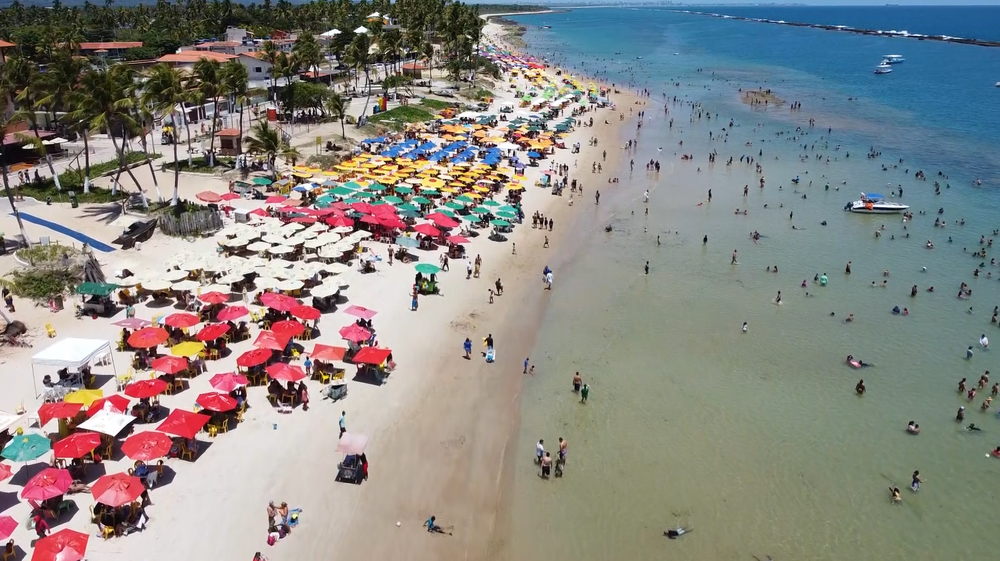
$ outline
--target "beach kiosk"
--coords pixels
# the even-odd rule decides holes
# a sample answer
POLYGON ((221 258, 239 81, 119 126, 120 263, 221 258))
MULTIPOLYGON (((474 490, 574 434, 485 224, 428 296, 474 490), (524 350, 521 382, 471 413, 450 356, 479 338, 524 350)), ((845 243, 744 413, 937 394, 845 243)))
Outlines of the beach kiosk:
POLYGON ((112 344, 107 340, 97 339, 63 338, 32 357, 32 381, 36 399, 40 395, 37 388, 36 366, 54 367, 58 369, 56 378, 48 375, 43 382, 47 397, 59 402, 66 394, 85 387, 92 376, 90 368, 94 365, 105 365, 110 363, 115 377, 118 377, 112 354, 112 344))

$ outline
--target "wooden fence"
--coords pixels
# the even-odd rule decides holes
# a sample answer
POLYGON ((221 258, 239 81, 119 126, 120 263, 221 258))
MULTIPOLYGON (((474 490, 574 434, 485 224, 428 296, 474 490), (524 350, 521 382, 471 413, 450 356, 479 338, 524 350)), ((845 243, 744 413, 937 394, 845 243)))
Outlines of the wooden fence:
POLYGON ((222 217, 218 211, 204 210, 184 213, 179 216, 175 216, 171 214, 162 214, 159 218, 159 226, 164 234, 172 236, 181 236, 204 235, 219 230, 223 227, 222 217))

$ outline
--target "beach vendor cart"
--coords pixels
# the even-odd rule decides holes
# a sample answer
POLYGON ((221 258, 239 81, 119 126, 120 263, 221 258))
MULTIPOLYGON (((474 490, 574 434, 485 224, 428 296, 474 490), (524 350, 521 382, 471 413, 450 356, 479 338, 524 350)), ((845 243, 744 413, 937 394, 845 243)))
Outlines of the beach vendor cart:
POLYGON ((338 464, 338 471, 335 480, 339 482, 347 482, 359 484, 364 480, 367 470, 367 459, 364 454, 368 441, 368 436, 359 434, 346 432, 339 439, 336 452, 345 454, 344 460, 338 464))
POLYGON ((107 283, 85 282, 78 286, 76 292, 84 298, 78 306, 77 311, 77 315, 90 315, 109 316, 114 314, 118 309, 112 298, 112 294, 118 287, 118 285, 107 283))
POLYGON ((330 399, 334 402, 347 396, 348 390, 346 381, 342 379, 338 380, 334 380, 322 389, 322 394, 325 399, 330 399))

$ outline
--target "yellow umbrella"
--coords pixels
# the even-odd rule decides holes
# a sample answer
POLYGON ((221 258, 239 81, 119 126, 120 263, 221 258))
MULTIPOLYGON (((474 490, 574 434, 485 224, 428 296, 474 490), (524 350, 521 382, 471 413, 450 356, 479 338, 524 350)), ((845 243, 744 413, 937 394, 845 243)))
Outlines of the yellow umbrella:
POLYGON ((473 189, 479 192, 489 192, 489 188, 483 186, 475 185, 477 186, 473 186, 473 189))
POLYGON ((335 176, 339 175, 338 173, 331 170, 324 170, 321 175, 328 176, 335 176))
POLYGON ((482 198, 482 195, 472 192, 468 192, 470 193, 465 193, 465 196, 476 199, 482 198))
POLYGON ((508 191, 509 190, 515 191, 517 190, 521 190, 525 188, 522 185, 518 184, 511 184, 507 186, 508 191))
POLYGON ((69 403, 77 403, 89 407, 95 401, 103 397, 103 391, 99 389, 81 389, 65 395, 64 402, 69 403))
POLYGON ((321 168, 315 167, 310 167, 305 170, 306 171, 313 174, 315 173, 319 173, 322 171, 321 168))
POLYGON ((308 178, 312 177, 312 173, 300 172, 294 172, 292 175, 299 178, 308 178))
POLYGON ((303 172, 309 171, 308 170, 309 168, 305 166, 296 166, 292 168, 294 171, 303 172))
POLYGON ((204 349, 204 343, 199 341, 186 341, 172 347, 171 350, 171 354, 175 356, 190 357, 196 355, 204 349))
POLYGON ((458 192, 457 189, 450 187, 444 187, 440 188, 440 191, 447 193, 453 194, 458 192))

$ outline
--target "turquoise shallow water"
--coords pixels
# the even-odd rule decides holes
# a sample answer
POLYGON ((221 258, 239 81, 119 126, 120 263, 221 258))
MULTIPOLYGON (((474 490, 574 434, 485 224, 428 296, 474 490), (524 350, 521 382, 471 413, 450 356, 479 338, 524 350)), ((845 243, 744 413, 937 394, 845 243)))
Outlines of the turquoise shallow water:
POLYGON ((997 208, 996 110, 967 84, 984 81, 1000 53, 913 42, 868 45, 872 38, 839 34, 782 37, 782 29, 645 10, 605 9, 521 18, 524 23, 554 27, 528 31, 531 51, 567 66, 600 70, 702 105, 714 118, 693 119, 690 105, 669 103, 672 130, 655 95, 646 110, 651 119, 638 135, 635 171, 618 170, 622 183, 610 189, 604 177, 578 173, 587 190, 579 206, 580 251, 556 273, 557 284, 534 355, 537 375, 525 384, 514 493, 514 557, 594 560, 615 557, 694 559, 872 559, 991 558, 999 461, 983 457, 1000 442, 1000 420, 979 410, 984 392, 970 404, 954 392, 960 377, 974 381, 988 368, 1000 380, 995 351, 981 351, 966 362, 963 351, 984 333, 1000 341, 989 315, 1000 300, 1000 268, 988 266, 974 279, 979 238, 1000 227, 997 208), (854 77, 838 64, 805 66, 802 58, 821 60, 813 49, 825 49, 841 60, 858 53, 902 52, 908 59, 890 79, 912 72, 948 101, 941 116, 896 83, 873 81, 866 58, 854 77), (846 214, 841 208, 861 190, 887 192, 886 183, 904 186, 904 201, 925 214, 904 225, 898 216, 874 217, 846 214), (570 439, 570 457, 565 479, 542 482, 530 462, 539 437, 553 449, 559 436, 570 439), (741 103, 737 89, 766 83, 782 98, 803 100, 804 111, 754 111, 741 103), (981 57, 983 71, 959 84, 946 82, 963 57, 981 57), (578 369, 593 387, 590 403, 582 406, 570 391, 571 374, 578 369), (695 526, 693 535, 669 542, 660 532, 676 522, 695 526), (983 433, 966 433, 953 417, 961 404, 983 433), (738 161, 746 153, 761 161, 768 184, 761 191, 754 169, 738 161), (859 372, 843 364, 847 353, 877 365, 859 372), (917 468, 927 481, 919 494, 908 490, 910 473, 917 468), (903 488, 903 505, 891 506, 886 489, 891 482, 903 488), (651 157, 664 165, 658 177, 642 169, 651 157), (954 297, 963 281, 974 290, 969 301, 954 297), (936 196, 932 184, 939 169, 949 176, 936 196), (863 376, 869 393, 860 399, 852 389, 863 376), (904 432, 909 419, 922 425, 919 437, 904 432), (811 282, 815 273, 830 275, 826 288, 811 282), (652 190, 648 218, 641 200, 645 188, 652 190), (893 305, 910 308, 907 318, 890 314, 893 305), (888 288, 870 288, 889 269, 888 288), (877 160, 864 157, 872 144, 883 153, 877 160), (941 206, 947 228, 932 225, 941 206), (928 181, 914 180, 914 169, 927 169, 928 181), (593 206, 593 189, 602 190, 601 207, 593 206), (758 246, 748 238, 754 229, 764 235, 758 246), (945 61, 940 65, 924 64, 924 54, 945 61), (730 265, 732 249, 739 250, 740 265, 730 265), (710 149, 719 152, 715 165, 706 160, 710 149), (693 162, 680 161, 681 152, 695 155, 693 162), (783 305, 772 302, 780 289, 783 305))

